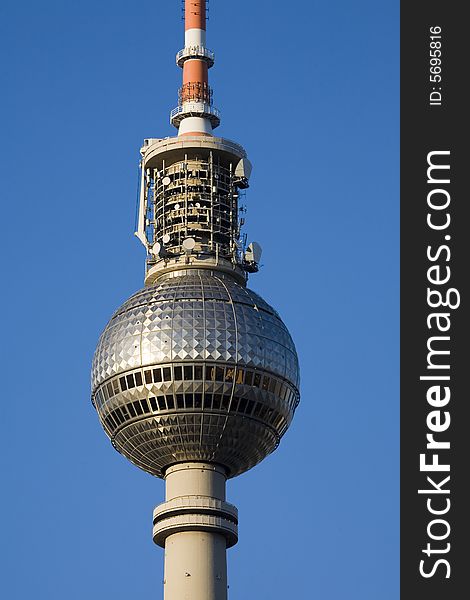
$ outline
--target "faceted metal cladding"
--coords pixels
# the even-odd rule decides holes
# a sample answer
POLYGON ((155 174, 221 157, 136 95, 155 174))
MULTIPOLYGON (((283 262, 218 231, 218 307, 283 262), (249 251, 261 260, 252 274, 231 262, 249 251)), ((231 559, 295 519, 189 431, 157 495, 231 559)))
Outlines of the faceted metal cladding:
POLYGON ((116 449, 138 466, 151 474, 162 477, 169 466, 180 462, 203 461, 223 465, 230 478, 249 469, 274 450, 290 423, 299 400, 299 377, 297 356, 292 339, 276 311, 255 293, 236 282, 233 278, 217 271, 189 269, 174 272, 159 278, 156 283, 137 292, 116 311, 101 336, 94 357, 92 375, 93 400, 104 428, 116 449))

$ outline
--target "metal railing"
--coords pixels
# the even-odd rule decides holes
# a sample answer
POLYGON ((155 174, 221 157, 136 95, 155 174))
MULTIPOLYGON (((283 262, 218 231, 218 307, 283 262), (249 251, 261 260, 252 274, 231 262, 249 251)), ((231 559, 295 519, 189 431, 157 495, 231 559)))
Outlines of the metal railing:
POLYGON ((186 113, 190 113, 197 112, 201 114, 206 114, 214 116, 220 118, 220 111, 214 107, 209 105, 210 104, 200 102, 200 103, 189 102, 178 106, 171 110, 170 115, 171 119, 179 114, 186 113))
POLYGON ((211 67, 214 62, 215 58, 215 53, 202 46, 189 46, 191 47, 186 47, 179 51, 176 55, 176 63, 181 67, 180 63, 184 61, 184 59, 191 58, 202 58, 207 60, 210 64, 211 67))

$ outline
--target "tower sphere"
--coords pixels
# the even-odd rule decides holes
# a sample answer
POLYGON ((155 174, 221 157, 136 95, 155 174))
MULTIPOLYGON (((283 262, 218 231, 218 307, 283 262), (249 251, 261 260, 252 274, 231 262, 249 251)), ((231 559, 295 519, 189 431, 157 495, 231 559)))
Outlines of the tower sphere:
POLYGON ((114 447, 136 465, 155 476, 162 477, 170 466, 188 461, 203 461, 223 466, 228 476, 233 477, 253 467, 275 449, 290 423, 299 400, 299 375, 297 355, 291 336, 276 311, 258 295, 228 275, 213 269, 184 269, 160 276, 157 282, 137 292, 115 312, 99 339, 92 366, 92 398, 102 424, 114 447))
POLYGON ((276 448, 290 424, 299 401, 299 371, 296 350, 290 334, 276 311, 246 285, 249 274, 259 271, 262 250, 260 244, 241 233, 246 214, 245 195, 253 168, 243 147, 224 137, 215 137, 213 131, 220 123, 220 112, 214 107, 208 72, 216 58, 206 45, 206 0, 184 0, 185 44, 175 58, 184 73, 176 107, 170 112, 170 121, 178 130, 177 137, 146 137, 140 150, 140 180, 135 234, 146 249, 145 287, 133 295, 114 313, 99 339, 92 365, 92 400, 103 428, 116 449, 139 468, 165 480, 165 499, 153 512, 153 541, 165 550, 164 600, 227 600, 227 550, 238 541, 238 509, 226 500, 226 480, 252 468, 276 448))

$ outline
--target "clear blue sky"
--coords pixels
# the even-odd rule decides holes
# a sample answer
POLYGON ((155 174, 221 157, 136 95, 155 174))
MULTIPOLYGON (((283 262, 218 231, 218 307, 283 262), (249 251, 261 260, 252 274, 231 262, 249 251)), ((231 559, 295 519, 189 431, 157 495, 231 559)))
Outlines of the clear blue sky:
MULTIPOLYGON (((300 0, 296 2, 211 0, 207 46, 216 51, 216 66, 210 71, 215 105, 222 110, 222 124, 217 133, 244 144, 255 167, 248 195, 247 234, 262 244, 264 268, 250 279, 250 286, 272 303, 290 328, 301 358, 302 400, 292 426, 277 451, 254 470, 228 483, 228 499, 240 508, 240 542, 229 554, 229 600, 319 599, 324 600, 396 600, 398 596, 398 113, 399 0, 300 0)), ((1 114, 2 272, 2 490, 2 596, 11 600, 57 600, 162 598, 163 553, 151 541, 152 510, 163 498, 163 483, 136 469, 112 449, 90 404, 89 368, 97 337, 115 308, 143 284, 144 250, 133 235, 139 149, 143 138, 173 135, 167 112, 176 105, 180 73, 173 56, 184 44, 179 0, 139 1, 3 0, 0 8, 1 114)))

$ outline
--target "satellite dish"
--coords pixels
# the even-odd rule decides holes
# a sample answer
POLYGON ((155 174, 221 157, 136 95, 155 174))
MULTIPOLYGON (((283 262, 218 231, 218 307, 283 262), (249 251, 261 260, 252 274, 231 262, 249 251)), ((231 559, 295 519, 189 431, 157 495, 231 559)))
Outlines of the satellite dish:
POLYGON ((162 184, 165 186, 169 185, 171 183, 171 179, 167 176, 165 176, 162 181, 162 184))
POLYGON ((259 263, 261 259, 262 251, 262 249, 260 245, 256 242, 251 242, 248 247, 245 255, 247 260, 252 262, 259 263))
POLYGON ((238 163, 235 169, 235 176, 239 177, 243 177, 247 179, 249 179, 251 175, 252 170, 252 166, 250 162, 247 158, 242 158, 238 163))
POLYGON ((161 248, 161 247, 160 243, 156 242, 153 246, 150 252, 151 252, 152 255, 157 256, 159 255, 161 248))
POLYGON ((168 244, 170 241, 170 236, 169 234, 165 234, 162 239, 163 243, 164 244, 168 244))
POLYGON ((194 239, 194 238, 189 237, 184 239, 182 244, 185 251, 189 253, 194 249, 196 243, 194 239))
POLYGON ((174 208, 176 209, 174 210, 178 210, 180 207, 181 206, 177 203, 174 208))
POLYGON ((200 203, 198 202, 196 202, 195 206, 197 207, 195 208, 200 208, 200 203))

